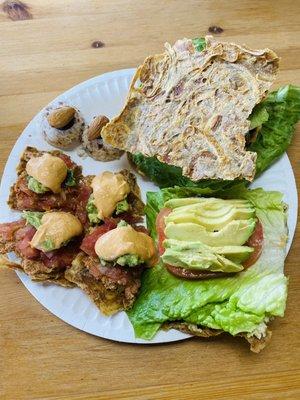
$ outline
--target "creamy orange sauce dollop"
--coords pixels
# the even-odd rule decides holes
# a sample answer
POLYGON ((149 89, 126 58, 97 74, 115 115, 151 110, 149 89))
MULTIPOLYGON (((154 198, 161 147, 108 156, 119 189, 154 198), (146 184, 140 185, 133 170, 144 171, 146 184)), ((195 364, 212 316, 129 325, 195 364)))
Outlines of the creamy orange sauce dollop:
POLYGON ((130 191, 130 187, 125 179, 122 174, 106 171, 94 177, 91 186, 93 190, 94 202, 96 207, 98 211, 98 217, 102 220, 112 215, 115 209, 118 202, 124 200, 130 191))
POLYGON ((112 261, 124 255, 130 254, 134 254, 151 265, 156 255, 154 243, 151 237, 144 233, 135 230, 129 225, 121 227, 118 227, 102 235, 97 241, 95 245, 95 251, 98 256, 99 257, 107 261, 112 261))
POLYGON ((46 153, 39 157, 33 157, 27 162, 26 169, 27 174, 31 176, 50 190, 55 193, 59 193, 61 190, 61 184, 65 179, 67 175, 67 167, 64 161, 58 157, 52 155, 48 153, 46 153))

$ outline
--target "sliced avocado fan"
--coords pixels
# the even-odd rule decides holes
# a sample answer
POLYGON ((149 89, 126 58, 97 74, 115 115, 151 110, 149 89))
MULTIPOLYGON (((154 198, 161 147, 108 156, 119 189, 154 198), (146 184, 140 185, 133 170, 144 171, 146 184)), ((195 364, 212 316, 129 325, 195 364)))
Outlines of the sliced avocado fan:
POLYGON ((165 207, 172 208, 171 212, 165 219, 165 231, 166 239, 164 243, 165 251, 162 257, 164 263, 183 268, 227 272, 238 272, 243 269, 242 262, 246 260, 254 250, 252 248, 244 245, 252 234, 256 225, 255 209, 247 200, 226 200, 214 198, 184 198, 182 199, 172 199, 165 203, 165 207))

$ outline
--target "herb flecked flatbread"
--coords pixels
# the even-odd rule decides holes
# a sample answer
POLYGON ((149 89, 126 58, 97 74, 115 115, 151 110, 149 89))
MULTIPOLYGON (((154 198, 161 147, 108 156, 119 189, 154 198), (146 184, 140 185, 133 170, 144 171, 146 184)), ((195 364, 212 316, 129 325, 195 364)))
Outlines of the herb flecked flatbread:
POLYGON ((192 40, 185 39, 177 41, 173 47, 168 44, 164 53, 148 57, 138 69, 133 79, 125 107, 120 114, 103 128, 102 137, 108 144, 131 153, 141 153, 145 156, 156 156, 161 162, 181 167, 183 175, 195 181, 202 179, 221 179, 226 180, 241 179, 254 180, 256 153, 245 150, 245 135, 249 131, 250 123, 248 119, 255 105, 262 100, 275 78, 278 67, 278 56, 269 49, 253 50, 234 44, 215 41, 207 36, 205 49, 199 52, 195 49, 192 40))

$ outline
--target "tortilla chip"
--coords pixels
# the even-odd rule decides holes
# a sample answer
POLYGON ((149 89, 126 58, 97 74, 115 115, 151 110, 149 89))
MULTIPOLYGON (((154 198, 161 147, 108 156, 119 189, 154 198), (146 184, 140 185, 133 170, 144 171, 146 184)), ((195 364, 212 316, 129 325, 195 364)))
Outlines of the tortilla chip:
POLYGON ((74 287, 75 285, 64 277, 64 272, 56 272, 50 271, 46 273, 44 264, 38 261, 27 260, 23 260, 20 264, 11 261, 6 257, 0 254, 0 268, 10 269, 17 270, 21 271, 28 275, 33 281, 41 282, 46 283, 44 282, 54 283, 66 287, 74 287))
POLYGON ((79 287, 88 295, 104 315, 112 315, 119 311, 129 309, 135 301, 135 296, 128 296, 126 292, 126 287, 118 284, 110 283, 105 279, 96 279, 89 271, 85 264, 85 262, 90 258, 85 253, 81 253, 73 260, 72 267, 67 269, 65 273, 65 278, 71 282, 75 283, 79 287))

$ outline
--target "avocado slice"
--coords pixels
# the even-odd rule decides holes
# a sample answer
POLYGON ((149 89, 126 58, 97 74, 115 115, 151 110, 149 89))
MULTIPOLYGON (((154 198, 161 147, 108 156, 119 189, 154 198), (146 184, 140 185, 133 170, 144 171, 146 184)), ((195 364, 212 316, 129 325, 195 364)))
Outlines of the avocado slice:
POLYGON ((246 242, 253 232, 257 221, 253 218, 246 220, 235 220, 231 221, 217 232, 211 232, 206 230, 206 228, 198 224, 191 222, 187 222, 178 224, 171 222, 167 223, 165 230, 166 237, 169 239, 173 239, 185 241, 200 241, 205 244, 213 247, 242 245, 246 242))
POLYGON ((189 223, 189 222, 201 225, 202 226, 211 231, 219 230, 226 226, 230 221, 237 220, 246 220, 254 217, 255 212, 253 208, 249 207, 238 208, 231 206, 226 208, 222 215, 211 212, 202 213, 201 208, 198 210, 187 211, 181 212, 172 212, 165 219, 166 224, 173 222, 177 224, 185 223, 189 223))
POLYGON ((238 207, 231 205, 227 205, 221 208, 209 208, 205 206, 200 205, 196 205, 194 206, 182 207, 175 209, 170 213, 173 215, 181 215, 191 213, 204 217, 213 218, 220 218, 224 216, 233 210, 240 211, 247 211, 250 215, 254 213, 255 210, 251 207, 238 207))
POLYGON ((166 223, 172 222, 177 223, 184 223, 192 222, 203 226, 208 230, 212 231, 219 230, 228 224, 231 220, 249 219, 254 217, 255 213, 254 207, 247 200, 227 200, 212 198, 207 199, 201 198, 191 199, 188 200, 191 204, 181 205, 185 203, 178 200, 187 200, 187 199, 174 199, 166 203, 166 204, 174 206, 175 205, 180 205, 172 210, 172 211, 166 219, 166 223))
POLYGON ((167 201, 164 205, 164 207, 175 209, 179 207, 189 206, 197 204, 205 204, 213 206, 214 205, 219 205, 217 206, 222 207, 227 204, 231 204, 237 206, 241 205, 242 206, 250 206, 251 202, 250 204, 247 200, 239 199, 231 199, 227 200, 216 198, 215 198, 193 197, 195 198, 181 198, 171 199, 167 201))
POLYGON ((241 263, 247 259, 248 259, 251 254, 254 250, 252 247, 246 246, 229 246, 213 247, 205 245, 203 243, 195 241, 196 242, 190 242, 180 241, 172 239, 166 239, 164 242, 164 248, 171 248, 173 247, 182 250, 199 251, 199 249, 211 251, 214 253, 219 254, 227 258, 236 263, 241 263))
POLYGON ((165 263, 181 268, 217 271, 232 273, 241 271, 244 267, 240 264, 247 259, 253 251, 251 247, 243 246, 254 231, 256 223, 255 210, 251 203, 246 200, 226 200, 214 198, 184 198, 170 200, 164 205, 173 209, 165 219, 165 233, 167 238, 164 242, 165 251, 161 258, 165 263))
POLYGON ((225 214, 229 211, 233 209, 248 209, 253 211, 255 210, 251 203, 245 201, 237 203, 229 200, 224 200, 220 201, 212 201, 214 202, 207 201, 200 203, 193 204, 179 207, 172 209, 172 213, 179 213, 196 212, 199 214, 204 216, 213 214, 217 216, 221 216, 225 214))
MULTIPOLYGON (((243 266, 229 258, 227 258, 221 253, 228 253, 233 252, 236 256, 240 255, 239 250, 246 253, 247 249, 241 250, 242 246, 237 246, 233 249, 228 248, 231 246, 226 246, 223 248, 216 248, 209 246, 207 246, 200 242, 187 242, 168 239, 164 241, 165 251, 162 257, 163 262, 174 266, 189 269, 204 270, 234 273, 239 272, 243 270, 243 266)), ((248 255, 250 254, 252 249, 248 248, 248 255)))
POLYGON ((227 258, 236 263, 242 263, 248 259, 251 254, 254 250, 252 247, 246 246, 224 246, 222 247, 214 247, 213 250, 215 252, 222 255, 227 258))

